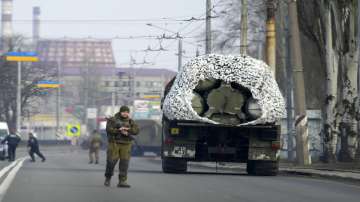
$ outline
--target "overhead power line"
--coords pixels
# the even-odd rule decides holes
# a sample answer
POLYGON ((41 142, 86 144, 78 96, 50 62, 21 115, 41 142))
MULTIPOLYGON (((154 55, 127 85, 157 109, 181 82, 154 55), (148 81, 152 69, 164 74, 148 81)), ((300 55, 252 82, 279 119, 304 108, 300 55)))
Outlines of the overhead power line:
MULTIPOLYGON (((173 24, 178 24, 184 22, 195 22, 200 21, 198 22, 204 21, 204 18, 188 17, 189 18, 177 19, 166 18, 154 19, 41 19, 41 23, 44 24, 112 24, 133 23, 140 23, 159 22, 166 23, 173 22, 173 24)), ((13 23, 22 24, 29 24, 33 23, 33 19, 15 19, 14 18, 13 23)))

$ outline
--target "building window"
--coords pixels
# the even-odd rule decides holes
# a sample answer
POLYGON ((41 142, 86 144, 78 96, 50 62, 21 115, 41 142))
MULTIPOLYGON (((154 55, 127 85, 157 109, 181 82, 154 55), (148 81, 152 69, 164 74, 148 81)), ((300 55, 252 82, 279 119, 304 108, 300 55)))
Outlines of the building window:
POLYGON ((110 82, 109 81, 105 81, 105 87, 109 87, 110 86, 110 82))
POLYGON ((148 87, 152 87, 153 86, 153 82, 149 81, 146 81, 145 86, 148 87))
POLYGON ((157 87, 161 87, 161 82, 157 81, 158 82, 154 82, 154 86, 157 87))
POLYGON ((123 81, 122 84, 122 86, 125 86, 123 87, 127 86, 127 82, 125 81, 123 81))
POLYGON ((115 87, 119 87, 119 82, 117 81, 115 81, 114 84, 115 87))
POLYGON ((141 82, 139 81, 136 82, 136 87, 140 87, 141 86, 141 82))

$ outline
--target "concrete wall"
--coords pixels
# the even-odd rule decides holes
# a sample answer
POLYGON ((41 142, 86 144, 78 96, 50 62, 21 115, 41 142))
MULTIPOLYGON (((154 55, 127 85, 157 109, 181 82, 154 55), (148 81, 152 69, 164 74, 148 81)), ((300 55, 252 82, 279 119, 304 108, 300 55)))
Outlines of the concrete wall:
MULTIPOLYGON (((307 110, 308 120, 308 130, 309 144, 310 154, 313 162, 314 161, 318 161, 321 156, 322 156, 323 152, 323 137, 321 134, 321 111, 319 110, 307 110)), ((281 153, 281 159, 287 159, 288 157, 287 153, 288 151, 288 138, 287 121, 284 117, 281 122, 281 146, 282 144, 281 153)), ((296 148, 295 131, 292 131, 292 135, 294 144, 294 148, 291 149, 296 153, 296 148)))

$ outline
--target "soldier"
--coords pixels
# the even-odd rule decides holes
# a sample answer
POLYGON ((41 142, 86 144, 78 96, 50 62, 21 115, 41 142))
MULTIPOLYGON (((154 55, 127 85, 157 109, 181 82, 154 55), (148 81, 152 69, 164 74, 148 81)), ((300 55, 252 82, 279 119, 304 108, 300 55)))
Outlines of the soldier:
POLYGON ((89 141, 89 160, 90 158, 89 164, 92 164, 94 159, 93 157, 95 154, 95 164, 98 164, 99 162, 99 151, 102 144, 102 140, 100 134, 96 131, 98 130, 93 130, 92 134, 89 141))
POLYGON ((34 135, 34 134, 30 132, 29 135, 28 143, 27 147, 29 148, 29 154, 31 158, 31 162, 35 162, 35 158, 34 153, 38 155, 42 160, 42 162, 45 162, 46 159, 40 151, 38 141, 34 135))
POLYGON ((114 168, 118 160, 120 159, 119 166, 119 180, 118 187, 122 187, 129 188, 130 186, 127 182, 127 174, 131 153, 132 140, 133 140, 132 136, 138 134, 139 130, 138 125, 130 118, 129 114, 130 110, 127 106, 122 106, 119 112, 115 114, 115 116, 108 119, 106 129, 108 137, 108 142, 107 159, 105 175, 105 186, 110 186, 110 180, 114 172, 114 168))
POLYGON ((11 129, 10 134, 1 142, 3 143, 7 142, 8 147, 8 151, 9 161, 14 161, 16 157, 16 149, 21 139, 20 138, 17 134, 16 135, 15 129, 11 129))

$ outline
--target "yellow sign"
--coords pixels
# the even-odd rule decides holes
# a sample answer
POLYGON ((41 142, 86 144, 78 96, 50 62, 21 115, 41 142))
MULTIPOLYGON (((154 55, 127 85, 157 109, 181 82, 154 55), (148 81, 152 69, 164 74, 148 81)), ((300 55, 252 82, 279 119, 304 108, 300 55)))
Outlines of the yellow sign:
POLYGON ((32 57, 16 56, 6 56, 6 60, 9 61, 25 62, 37 62, 39 61, 38 57, 32 57))
POLYGON ((173 135, 179 135, 179 128, 171 128, 170 134, 171 133, 173 135))
POLYGON ((37 87, 40 88, 59 88, 60 86, 60 84, 37 84, 37 87))
POLYGON ((67 127, 67 131, 66 136, 71 137, 76 136, 74 137, 79 137, 80 135, 80 124, 68 124, 67 127))

